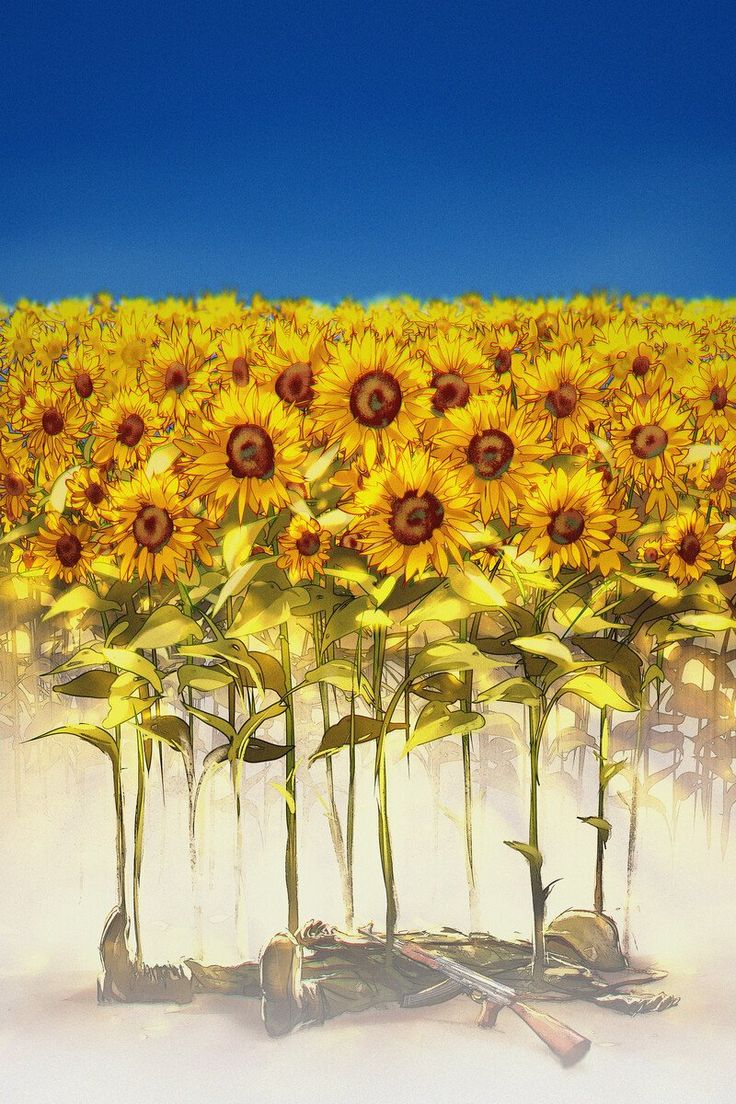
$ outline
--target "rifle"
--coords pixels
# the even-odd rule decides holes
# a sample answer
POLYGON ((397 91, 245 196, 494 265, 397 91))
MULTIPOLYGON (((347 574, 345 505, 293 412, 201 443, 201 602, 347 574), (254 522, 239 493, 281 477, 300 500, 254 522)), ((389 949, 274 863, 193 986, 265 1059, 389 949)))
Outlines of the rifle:
MULTIPOLYGON (((538 1011, 519 1001, 516 993, 513 989, 455 961, 446 955, 424 949, 416 943, 394 937, 392 947, 405 957, 439 973, 463 991, 474 997, 483 999, 483 1010, 479 1023, 483 1026, 493 1027, 501 1007, 508 1007, 531 1028, 565 1066, 570 1066, 584 1057, 591 1045, 590 1040, 548 1014, 538 1011)), ((377 935, 370 926, 358 929, 361 934, 375 943, 386 946, 385 939, 377 935)))

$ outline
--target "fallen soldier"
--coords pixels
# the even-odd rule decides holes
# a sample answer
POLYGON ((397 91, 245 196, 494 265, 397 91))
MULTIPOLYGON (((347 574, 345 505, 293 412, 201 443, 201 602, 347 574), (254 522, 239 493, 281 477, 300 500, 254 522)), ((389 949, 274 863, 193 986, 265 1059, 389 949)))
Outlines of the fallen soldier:
MULTIPOLYGON (((130 961, 125 941, 126 916, 116 909, 106 926, 100 948, 105 974, 98 988, 99 1000, 188 1003, 197 993, 206 992, 260 999, 264 1026, 271 1036, 281 1036, 302 1025, 319 1024, 338 1015, 397 1004, 407 1008, 425 1006, 454 998, 461 990, 456 983, 439 979, 436 971, 396 953, 387 961, 385 947, 364 936, 343 934, 320 921, 309 921, 295 936, 288 932, 277 933, 266 946, 259 961, 232 966, 204 965, 188 959, 185 967, 166 966, 138 967, 130 961)), ((551 922, 547 930, 547 964, 544 988, 532 988, 530 967, 531 947, 526 941, 504 941, 484 933, 463 934, 453 930, 401 933, 401 940, 444 955, 486 977, 511 987, 520 999, 562 1001, 582 998, 628 1014, 663 1010, 677 1003, 678 998, 661 993, 651 995, 639 987, 665 977, 663 972, 631 968, 621 951, 616 925, 608 916, 572 909, 551 922)), ((491 1027, 496 1018, 485 1005, 479 1022, 491 1027)))

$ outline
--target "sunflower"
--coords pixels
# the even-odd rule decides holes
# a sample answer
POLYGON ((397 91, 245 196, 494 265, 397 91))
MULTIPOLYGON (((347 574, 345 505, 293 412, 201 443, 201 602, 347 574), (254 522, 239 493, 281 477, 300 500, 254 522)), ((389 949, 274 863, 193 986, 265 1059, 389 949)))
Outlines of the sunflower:
POLYGON ((34 339, 34 334, 38 327, 36 318, 25 311, 17 309, 12 314, 5 325, 0 327, 0 363, 7 365, 29 365, 33 357, 34 339))
POLYGON ((360 550, 379 571, 388 574, 402 572, 407 580, 426 571, 430 565, 440 575, 446 574, 450 559, 460 563, 463 551, 470 547, 464 533, 471 531, 474 521, 472 493, 458 470, 443 465, 426 449, 407 449, 397 454, 396 459, 373 470, 360 491, 341 507, 356 518, 355 527, 360 535, 360 550))
POLYGON ((49 371, 54 368, 65 354, 69 343, 69 336, 64 326, 60 323, 51 327, 38 330, 33 340, 33 358, 44 370, 49 371))
POLYGON ((135 386, 158 333, 155 316, 150 309, 139 306, 133 309, 129 307, 121 308, 113 320, 112 326, 103 333, 103 344, 108 357, 108 364, 111 375, 117 386, 121 388, 135 386))
POLYGON ((204 404, 210 398, 208 372, 205 364, 210 352, 211 335, 202 330, 199 324, 172 325, 171 337, 160 340, 151 351, 149 358, 143 366, 143 373, 151 398, 167 424, 174 422, 180 427, 186 424, 190 417, 200 412, 204 404))
POLYGON ((31 542, 32 569, 42 574, 49 580, 59 578, 65 583, 72 583, 85 578, 91 573, 93 564, 98 552, 91 525, 83 522, 71 522, 59 514, 48 513, 44 525, 31 542))
POLYGON ((698 430, 704 439, 721 441, 728 431, 736 430, 736 360, 713 359, 707 362, 702 363, 690 385, 682 388, 682 395, 689 403, 695 417, 698 430))
POLYGON ((649 564, 657 564, 661 557, 661 549, 662 537, 658 538, 648 538, 640 543, 637 549, 637 557, 641 562, 649 564))
POLYGON ((603 552, 625 552, 626 546, 616 535, 616 512, 604 488, 602 479, 583 466, 570 474, 562 467, 557 467, 535 486, 519 510, 518 523, 523 531, 519 546, 520 553, 531 550, 538 561, 551 560, 551 573, 555 578, 563 567, 582 568, 587 571, 594 569, 603 552))
POLYGON ((130 482, 122 482, 111 488, 109 500, 101 508, 101 514, 110 523, 100 534, 101 541, 120 557, 121 577, 127 580, 135 574, 142 579, 159 581, 164 576, 175 582, 181 571, 188 577, 192 575, 195 559, 206 565, 211 565, 212 559, 209 549, 215 542, 211 532, 212 522, 193 513, 191 497, 185 494, 181 479, 171 471, 148 477, 143 471, 135 472, 130 482))
POLYGON ((272 506, 279 508, 290 504, 290 488, 302 489, 304 485, 302 466, 307 456, 307 445, 301 440, 301 420, 295 408, 284 405, 275 394, 261 391, 254 385, 244 388, 223 390, 211 404, 206 415, 191 425, 191 440, 177 442, 184 454, 179 466, 196 489, 197 494, 207 499, 209 508, 219 521, 237 496, 240 517, 248 509, 263 516, 272 506))
POLYGON ((372 469, 377 460, 392 457, 409 442, 418 441, 421 427, 430 415, 430 394, 420 362, 410 359, 407 349, 399 346, 393 338, 380 339, 370 330, 361 337, 336 344, 333 361, 323 369, 315 385, 315 396, 311 409, 316 429, 324 433, 329 441, 339 441, 345 459, 361 454, 368 469, 372 469))
POLYGON ((700 579, 709 570, 711 563, 719 558, 718 525, 709 525, 704 514, 694 508, 675 516, 666 528, 660 546, 659 566, 682 586, 700 579))
POLYGON ((71 510, 98 524, 101 520, 101 510, 109 499, 110 495, 110 487, 104 473, 103 469, 94 467, 80 467, 66 482, 67 501, 71 510))
POLYGON ((603 420, 606 412, 602 402, 602 390, 608 375, 606 368, 592 365, 586 358, 581 345, 576 344, 538 358, 518 383, 519 396, 531 416, 541 423, 545 435, 549 432, 555 445, 562 448, 573 443, 603 420))
POLYGON ((494 373, 503 386, 510 386, 511 382, 522 372, 526 371, 529 359, 537 343, 537 325, 531 320, 523 324, 509 322, 494 326, 488 331, 482 333, 480 341, 482 351, 489 361, 494 373))
POLYGON ((322 528, 317 520, 313 518, 295 515, 284 532, 279 537, 279 546, 281 553, 278 560, 278 565, 286 570, 290 581, 293 585, 303 579, 313 580, 315 572, 321 573, 328 558, 331 544, 330 532, 322 528))
POLYGON ((632 399, 618 411, 618 416, 610 425, 613 466, 618 469, 623 482, 636 488, 642 495, 646 494, 645 512, 656 509, 661 519, 665 516, 668 503, 675 510, 678 505, 678 492, 684 493, 684 458, 690 441, 687 428, 688 414, 672 396, 655 394, 632 399))
POLYGON ((717 508, 723 516, 730 511, 733 498, 736 493, 736 448, 733 444, 733 437, 729 436, 730 447, 715 447, 708 458, 695 464, 688 472, 688 481, 693 483, 695 487, 702 491, 707 498, 708 504, 717 508))
POLYGON ((213 383, 216 388, 231 385, 237 387, 244 387, 253 380, 255 364, 262 364, 262 343, 264 336, 263 327, 258 327, 253 323, 247 324, 231 325, 222 332, 216 347, 216 354, 210 365, 213 383))
POLYGON ((272 344, 263 346, 262 355, 263 367, 255 369, 254 373, 261 384, 274 394, 285 404, 303 410, 308 410, 314 397, 314 385, 321 369, 331 356, 325 325, 312 323, 303 331, 277 320, 273 331, 272 344))
POLYGON ((15 362, 11 364, 0 388, 0 407, 3 422, 8 424, 14 429, 19 429, 21 424, 23 410, 29 397, 38 393, 39 389, 47 385, 47 373, 36 364, 15 362))
POLYGON ((601 325, 594 333, 591 349, 591 360, 606 367, 616 380, 622 381, 631 373, 638 377, 644 376, 658 362, 658 354, 647 330, 640 324, 625 316, 616 316, 601 325))
POLYGON ((550 445, 540 440, 544 428, 524 411, 515 409, 508 395, 474 397, 464 408, 447 411, 446 426, 433 442, 438 459, 460 468, 476 499, 483 522, 487 524, 497 515, 509 527, 520 503, 528 493, 533 482, 547 474, 539 461, 551 453, 550 445))
POLYGON ((94 437, 93 456, 96 464, 116 467, 122 470, 132 470, 148 457, 163 431, 163 421, 155 406, 145 394, 137 390, 125 389, 114 396, 97 412, 93 431, 94 437))
POLYGON ((32 456, 40 461, 42 476, 46 478, 54 478, 74 461, 79 443, 84 438, 87 415, 83 407, 70 392, 61 393, 47 385, 42 385, 27 397, 19 417, 19 428, 26 435, 27 447, 32 456))
POLYGON ((717 533, 717 538, 719 553, 719 561, 722 567, 731 571, 732 578, 736 578, 736 520, 729 520, 722 525, 717 533))
POLYGON ((28 511, 32 503, 35 489, 34 484, 34 464, 26 449, 0 436, 0 529, 6 524, 16 524, 28 511))
POLYGON ((101 404, 108 389, 108 373, 99 353, 83 344, 68 353, 67 358, 59 363, 55 376, 59 384, 72 389, 77 401, 91 411, 97 410, 101 404))
POLYGON ((496 375, 489 370, 487 360, 476 341, 462 333, 445 334, 439 333, 431 338, 421 339, 416 348, 416 353, 426 366, 427 380, 431 393, 431 411, 434 416, 433 423, 428 423, 425 429, 429 435, 445 426, 445 415, 449 410, 465 407, 472 396, 487 392, 499 385, 496 375))

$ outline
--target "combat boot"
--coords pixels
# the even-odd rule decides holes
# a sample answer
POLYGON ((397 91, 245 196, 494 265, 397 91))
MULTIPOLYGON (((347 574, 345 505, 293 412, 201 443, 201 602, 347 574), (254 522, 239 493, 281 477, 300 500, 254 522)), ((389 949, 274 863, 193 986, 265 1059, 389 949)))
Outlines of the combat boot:
POLYGON ((274 1037, 286 1035, 297 1026, 309 1023, 320 1023, 324 1021, 325 1015, 318 982, 302 982, 302 966, 303 948, 289 931, 283 931, 276 934, 265 947, 260 960, 260 979, 262 994, 262 1017, 267 1033, 274 1037))
POLYGON ((129 956, 125 935, 127 924, 127 915, 121 907, 117 907, 108 917, 100 943, 100 953, 104 973, 97 985, 98 1002, 103 1003, 114 1001, 128 1003, 148 1003, 169 1002, 181 1004, 189 1003, 193 996, 192 980, 181 967, 170 965, 147 966, 134 963, 129 956))

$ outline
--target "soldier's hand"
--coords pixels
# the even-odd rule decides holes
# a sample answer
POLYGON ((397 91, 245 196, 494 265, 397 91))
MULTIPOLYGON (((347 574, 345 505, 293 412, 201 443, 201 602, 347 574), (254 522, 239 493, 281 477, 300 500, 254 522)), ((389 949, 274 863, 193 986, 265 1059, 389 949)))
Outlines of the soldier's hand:
POLYGON ((334 939, 334 931, 332 927, 321 920, 315 919, 311 919, 303 924, 296 934, 296 937, 299 943, 306 947, 311 947, 330 942, 334 939))

